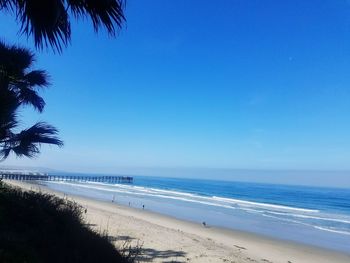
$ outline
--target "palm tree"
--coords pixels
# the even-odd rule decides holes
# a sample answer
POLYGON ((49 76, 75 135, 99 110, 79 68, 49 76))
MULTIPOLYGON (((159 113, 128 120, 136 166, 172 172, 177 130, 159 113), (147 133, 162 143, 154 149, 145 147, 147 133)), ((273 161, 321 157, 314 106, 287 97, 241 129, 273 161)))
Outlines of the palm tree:
POLYGON ((31 52, 23 48, 12 46, 8 46, 0 41, 0 159, 6 159, 12 151, 18 156, 33 157, 38 154, 42 143, 62 146, 63 142, 56 136, 58 132, 56 128, 44 122, 40 122, 27 129, 21 131, 17 134, 15 131, 19 124, 17 113, 20 107, 26 105, 30 105, 39 112, 43 111, 45 104, 44 100, 37 92, 38 88, 44 88, 48 86, 48 76, 46 72, 41 70, 28 71, 33 66, 34 56, 31 52))
POLYGON ((87 16, 92 20, 93 26, 96 32, 102 27, 107 29, 108 33, 114 36, 117 29, 120 29, 125 19, 123 10, 125 5, 123 0, 45 0, 41 1, 35 0, 0 0, 0 10, 11 12, 16 15, 17 19, 21 26, 20 31, 24 33, 28 36, 33 34, 36 47, 40 49, 49 45, 59 52, 70 42, 71 34, 70 19, 72 16, 77 19, 87 16))
MULTIPOLYGON (((43 88, 49 86, 46 71, 36 70, 28 72, 33 63, 34 55, 26 49, 13 46, 8 46, 0 41, 0 158, 6 159, 12 151, 18 156, 25 156, 32 157, 39 153, 41 143, 51 144, 62 146, 62 142, 57 136, 58 130, 47 123, 41 122, 34 125, 30 128, 17 133, 13 132, 18 126, 17 112, 22 105, 30 105, 40 112, 44 110, 45 102, 37 93, 37 88, 43 88)), ((4 11, 14 14, 21 26, 20 32, 33 37, 36 48, 40 49, 50 46, 59 52, 70 43, 71 35, 70 18, 80 19, 87 16, 92 20, 94 30, 98 31, 101 27, 106 29, 108 33, 114 36, 125 20, 124 13, 124 0, 0 0, 0 11, 4 11)))

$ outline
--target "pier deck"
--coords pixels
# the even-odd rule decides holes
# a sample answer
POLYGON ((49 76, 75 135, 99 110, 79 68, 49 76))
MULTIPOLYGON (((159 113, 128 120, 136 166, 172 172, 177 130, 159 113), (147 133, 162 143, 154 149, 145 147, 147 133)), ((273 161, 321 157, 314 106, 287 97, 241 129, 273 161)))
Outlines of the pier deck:
POLYGON ((73 175, 58 175, 40 174, 36 174, 32 173, 28 174, 12 173, 1 173, 0 171, 0 179, 15 180, 31 181, 35 180, 48 181, 66 181, 97 182, 120 183, 132 183, 133 181, 133 177, 125 176, 91 176, 85 175, 87 176, 73 175))

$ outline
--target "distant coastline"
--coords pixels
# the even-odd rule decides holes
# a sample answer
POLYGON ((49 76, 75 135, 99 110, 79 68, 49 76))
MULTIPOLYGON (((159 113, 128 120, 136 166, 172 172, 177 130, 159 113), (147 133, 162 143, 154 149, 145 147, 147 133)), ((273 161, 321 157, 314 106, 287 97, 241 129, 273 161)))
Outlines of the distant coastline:
POLYGON ((90 168, 87 172, 81 171, 76 171, 72 172, 58 169, 53 169, 45 167, 39 167, 7 165, 0 165, 0 170, 9 170, 34 172, 64 175, 87 175, 110 176, 155 177, 161 177, 183 179, 193 179, 218 180, 230 182, 238 182, 257 183, 281 185, 308 186, 323 187, 346 188, 350 189, 350 170, 342 169, 337 170, 299 169, 258 169, 218 168, 190 167, 152 167, 154 168, 146 167, 124 167, 97 170, 90 168))

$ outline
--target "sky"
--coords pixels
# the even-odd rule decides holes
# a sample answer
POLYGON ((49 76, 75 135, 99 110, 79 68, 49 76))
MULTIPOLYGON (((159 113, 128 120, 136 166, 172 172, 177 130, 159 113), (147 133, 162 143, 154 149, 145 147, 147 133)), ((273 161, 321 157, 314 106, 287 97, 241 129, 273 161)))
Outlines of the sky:
MULTIPOLYGON (((259 170, 350 171, 350 1, 342 0, 298 0, 288 1, 230 0, 210 1, 188 0, 168 1, 161 0, 145 1, 128 0, 126 8, 127 22, 116 38, 111 38, 103 30, 96 35, 89 20, 72 21, 72 42, 61 55, 48 50, 36 51, 37 59, 36 68, 48 70, 52 86, 41 93, 47 104, 44 114, 39 114, 30 108, 23 108, 20 114, 24 128, 38 121, 46 121, 59 128, 61 137, 66 144, 63 148, 43 146, 41 156, 31 160, 12 157, 1 164, 47 167, 65 171, 115 173, 121 172, 138 173, 184 175, 191 171, 200 177, 200 171, 220 169, 259 170)), ((7 42, 33 48, 32 40, 18 34, 19 27, 13 16, 0 12, 0 38, 7 42)), ((335 180, 338 184, 350 184, 350 174, 343 174, 335 180)), ((292 180, 294 176, 286 175, 285 180, 292 180)), ((323 182, 329 181, 329 176, 324 176, 323 182)), ((320 183, 318 178, 310 183, 320 183)), ((253 175, 253 180, 261 180, 253 175)))

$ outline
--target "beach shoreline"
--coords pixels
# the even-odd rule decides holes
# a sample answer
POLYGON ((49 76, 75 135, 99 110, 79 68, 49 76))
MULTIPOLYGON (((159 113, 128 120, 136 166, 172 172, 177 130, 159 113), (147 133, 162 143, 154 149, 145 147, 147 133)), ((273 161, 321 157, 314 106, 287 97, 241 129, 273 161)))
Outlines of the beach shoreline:
POLYGON ((296 243, 289 241, 280 240, 241 231, 214 227, 205 227, 201 224, 187 221, 145 210, 120 205, 114 202, 108 202, 71 195, 67 197, 64 193, 52 190, 44 186, 21 181, 4 181, 9 184, 28 190, 42 191, 73 200, 88 210, 84 217, 85 222, 98 231, 113 236, 117 246, 121 246, 127 241, 133 246, 142 245, 141 258, 146 262, 221 262, 311 262, 350 262, 350 255, 339 252, 296 243))

